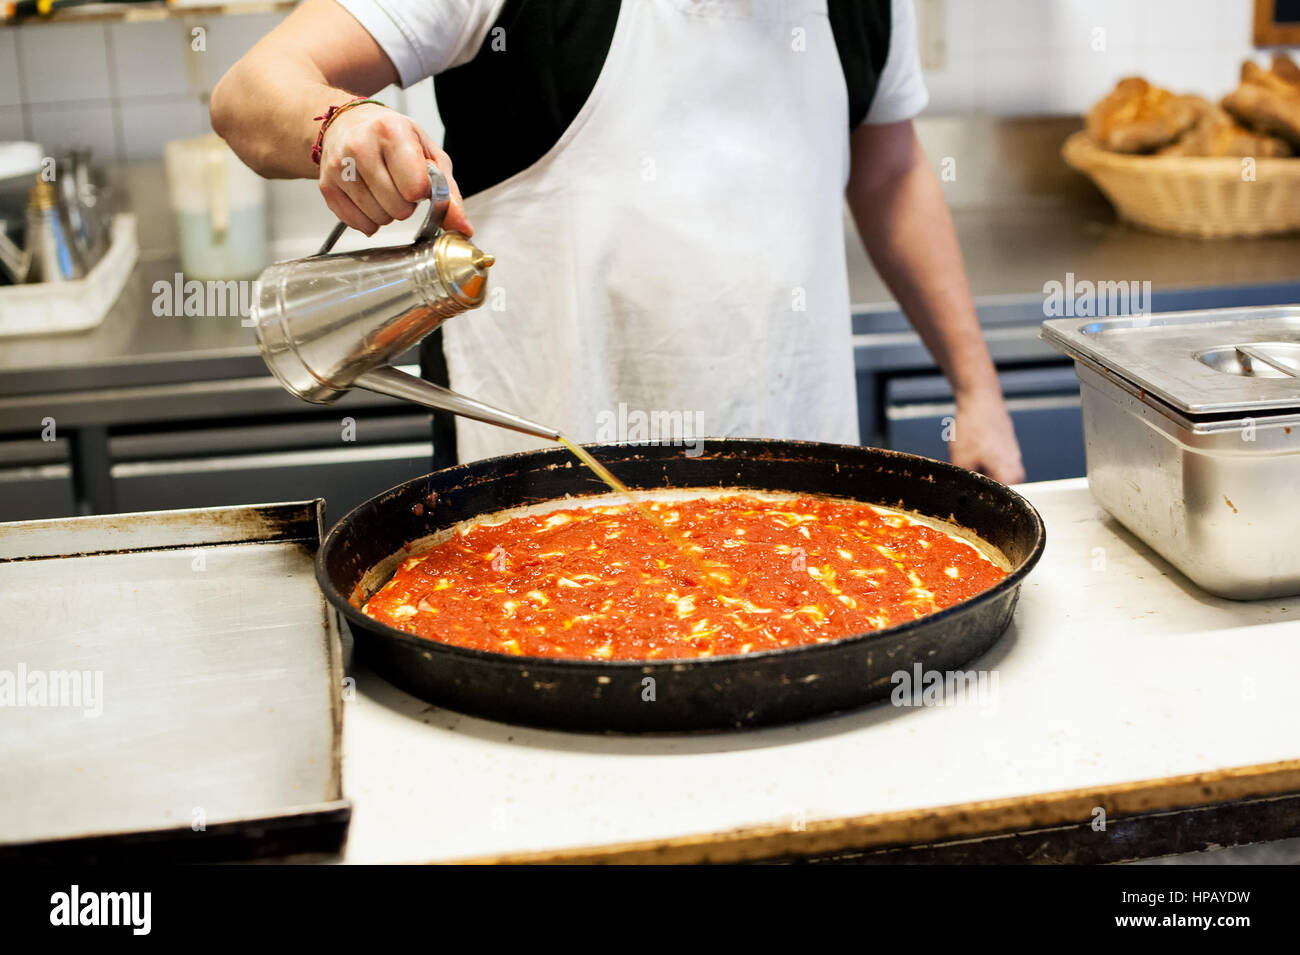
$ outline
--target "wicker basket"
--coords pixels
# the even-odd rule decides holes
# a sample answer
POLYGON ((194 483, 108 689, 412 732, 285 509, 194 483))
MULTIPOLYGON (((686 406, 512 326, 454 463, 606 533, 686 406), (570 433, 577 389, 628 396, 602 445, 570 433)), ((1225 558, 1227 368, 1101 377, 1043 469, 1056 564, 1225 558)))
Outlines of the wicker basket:
POLYGON ((1098 147, 1082 130, 1068 138, 1061 151, 1067 164, 1088 175, 1115 206, 1120 217, 1141 227, 1164 233, 1207 238, 1254 236, 1282 233, 1300 229, 1300 158, 1266 158, 1254 160, 1254 180, 1244 179, 1242 159, 1235 157, 1144 156, 1115 153, 1098 147))

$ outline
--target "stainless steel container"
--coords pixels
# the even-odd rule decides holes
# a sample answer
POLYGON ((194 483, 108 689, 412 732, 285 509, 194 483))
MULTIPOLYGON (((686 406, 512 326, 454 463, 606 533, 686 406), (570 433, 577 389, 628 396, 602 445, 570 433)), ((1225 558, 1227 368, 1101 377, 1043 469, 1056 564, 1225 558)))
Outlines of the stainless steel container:
POLYGON ((1300 307, 1223 310, 1093 319, 1056 319, 1043 323, 1042 339, 1074 358, 1081 387, 1088 481, 1093 498, 1111 515, 1205 591, 1233 599, 1255 599, 1300 593, 1300 511, 1292 499, 1300 483, 1300 307))
POLYGON ((88 270, 81 248, 77 244, 75 232, 63 194, 50 182, 38 178, 32 187, 26 214, 25 248, 18 248, 0 228, 0 265, 9 280, 15 283, 44 283, 75 280, 84 277, 88 270))

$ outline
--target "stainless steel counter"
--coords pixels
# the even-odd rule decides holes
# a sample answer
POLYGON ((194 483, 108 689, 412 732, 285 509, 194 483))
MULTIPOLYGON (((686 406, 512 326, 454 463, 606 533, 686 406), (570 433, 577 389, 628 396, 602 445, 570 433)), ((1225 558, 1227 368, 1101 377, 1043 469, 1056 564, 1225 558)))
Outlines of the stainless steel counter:
MULTIPOLYGON (((267 373, 259 355, 253 329, 243 326, 241 316, 176 316, 156 313, 155 282, 175 283, 180 263, 172 258, 141 260, 102 325, 86 333, 9 339, 0 348, 0 432, 38 432, 43 418, 52 417, 64 428, 256 414, 290 414, 308 411, 312 408, 282 391, 267 373)), ((337 406, 343 409, 398 405, 390 399, 357 393, 344 398, 337 406)))
MULTIPOLYGON (((1150 282, 1155 295, 1174 291, 1247 289, 1279 285, 1300 285, 1300 236, 1223 240, 1202 240, 1157 235, 1118 222, 1110 206, 1097 194, 1095 202, 1085 196, 1059 201, 1031 200, 1017 206, 954 209, 953 216, 973 292, 979 304, 989 305, 1012 298, 1042 303, 1046 281, 1064 282, 1068 271, 1078 280, 1150 282)), ((847 242, 851 299, 857 312, 893 309, 892 299, 864 253, 855 234, 849 232, 847 242)))
POLYGON ((8 339, 0 353, 0 394, 4 395, 240 377, 258 372, 260 364, 252 328, 243 328, 239 317, 170 317, 154 314, 154 282, 173 282, 180 268, 176 259, 157 259, 139 262, 119 298, 101 326, 85 333, 8 339))

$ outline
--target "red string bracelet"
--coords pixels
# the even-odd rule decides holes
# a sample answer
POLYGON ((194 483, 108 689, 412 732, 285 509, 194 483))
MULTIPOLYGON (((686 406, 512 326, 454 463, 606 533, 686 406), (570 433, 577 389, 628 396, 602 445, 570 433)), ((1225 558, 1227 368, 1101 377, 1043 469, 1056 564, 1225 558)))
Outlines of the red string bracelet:
POLYGON ((375 99, 365 98, 358 98, 343 104, 329 107, 325 114, 312 118, 316 121, 321 121, 322 125, 311 151, 311 156, 314 163, 319 165, 322 156, 324 135, 334 120, 342 113, 351 108, 364 104, 387 105, 375 99))

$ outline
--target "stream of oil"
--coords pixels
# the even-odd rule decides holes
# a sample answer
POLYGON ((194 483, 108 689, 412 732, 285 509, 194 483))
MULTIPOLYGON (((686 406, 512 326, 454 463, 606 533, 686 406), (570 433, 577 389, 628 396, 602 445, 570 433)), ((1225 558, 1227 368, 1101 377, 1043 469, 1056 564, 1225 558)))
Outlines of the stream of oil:
POLYGON ((718 587, 713 575, 691 549, 688 540, 669 526, 631 489, 615 476, 585 449, 561 435, 558 440, 603 482, 616 492, 625 495, 642 516, 679 550, 699 575, 701 582, 712 590, 717 597, 726 596, 718 587))

